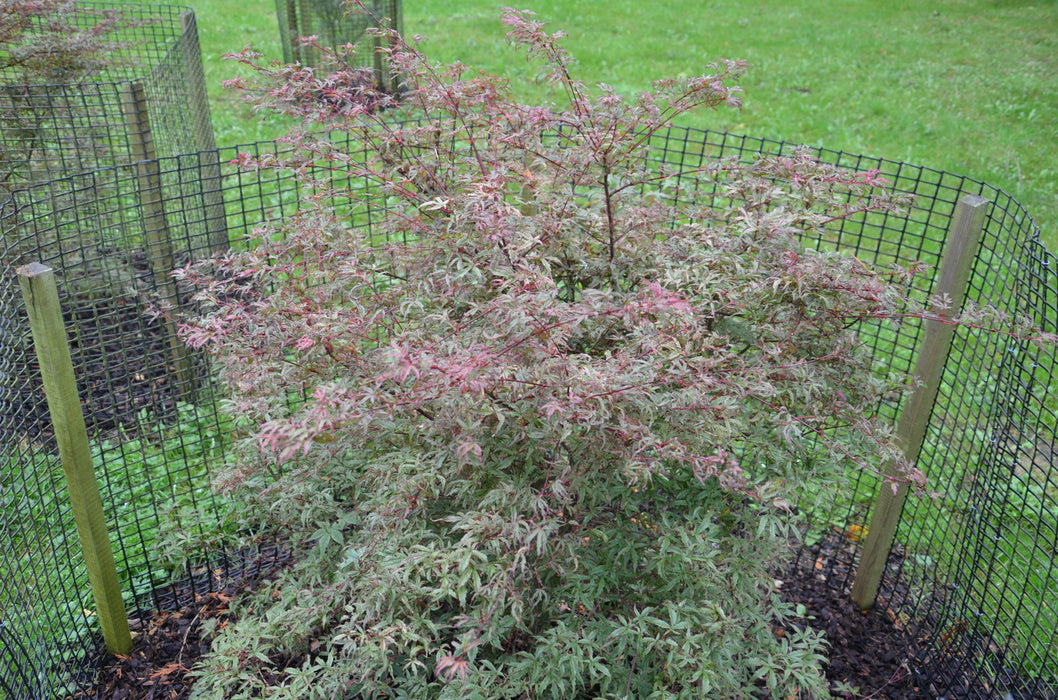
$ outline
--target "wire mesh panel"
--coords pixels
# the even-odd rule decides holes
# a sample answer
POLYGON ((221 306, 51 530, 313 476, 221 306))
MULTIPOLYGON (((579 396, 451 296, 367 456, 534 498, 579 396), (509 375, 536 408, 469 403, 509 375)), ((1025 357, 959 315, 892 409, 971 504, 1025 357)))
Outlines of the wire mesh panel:
MULTIPOLYGON (((917 466, 925 472, 935 497, 919 496, 907 502, 877 602, 905 632, 909 650, 917 659, 916 673, 932 697, 1047 698, 1058 692, 1058 574, 1054 564, 1058 543, 1058 474, 1055 470, 1054 356, 1011 333, 965 327, 957 332, 917 466)), ((821 160, 857 171, 880 170, 895 189, 917 195, 907 215, 873 215, 845 220, 810 245, 846 251, 878 266, 922 263, 933 271, 939 266, 956 202, 965 194, 983 195, 991 204, 966 296, 972 303, 1026 316, 1044 333, 1053 333, 1058 319, 1058 277, 1054 259, 1041 245, 1037 228, 1018 202, 991 186, 959 175, 886 160, 826 150, 815 150, 821 160)), ((881 481, 863 471, 855 475, 832 502, 809 493, 799 506, 814 519, 798 562, 825 584, 848 591, 881 481)), ((668 160, 691 166, 715 157, 751 158, 757 153, 779 154, 796 149, 794 145, 729 134, 691 131, 669 133, 668 160)), ((861 329, 881 372, 911 373, 922 333, 921 323, 910 321, 861 329)), ((935 275, 919 275, 907 291, 921 301, 932 295, 935 275)), ((879 405, 879 413, 896 419, 899 401, 879 405)))
MULTIPOLYGON (((83 569, 78 557, 14 275, 16 265, 38 259, 58 269, 67 324, 123 584, 134 609, 173 605, 179 592, 165 587, 174 566, 202 591, 241 571, 248 555, 223 551, 225 504, 209 490, 209 475, 224 459, 233 428, 218 407, 205 362, 173 342, 175 330, 160 309, 182 306, 187 297, 169 275, 173 268, 210 254, 228 240, 239 246, 261 224, 291 216, 312 187, 279 168, 238 169, 238 153, 231 148, 103 169, 17 191, 0 213, 4 251, 0 289, 0 429, 3 447, 0 535, 0 688, 12 697, 49 697, 91 687, 90 665, 98 652, 83 569), (155 553, 160 530, 186 532, 178 551, 155 553)), ((919 462, 936 496, 908 500, 878 599, 905 635, 922 686, 935 697, 1046 698, 1058 693, 1058 571, 1053 563, 1058 543, 1058 475, 1054 462, 1056 404, 1050 389, 1055 360, 1009 329, 959 328, 919 462)), ((841 220, 806 245, 848 252, 873 265, 939 266, 956 202, 965 194, 979 194, 992 202, 967 293, 970 301, 1029 316, 1043 332, 1058 332, 1058 285, 1054 259, 1042 248, 1036 227, 1017 202, 983 182, 927 168, 815 148, 818 159, 857 171, 880 170, 896 190, 917 195, 906 214, 871 214, 841 220)), ((864 471, 824 493, 806 494, 799 508, 811 518, 799 565, 809 566, 821 584, 847 591, 860 552, 857 534, 866 528, 881 479, 864 471)), ((675 128, 658 136, 651 158, 688 169, 719 158, 791 153, 795 145, 722 133, 675 128)), ((863 327, 862 335, 881 373, 911 374, 920 342, 921 324, 912 319, 863 327)), ((383 208, 345 203, 342 220, 370 237, 383 208)), ((908 293, 924 302, 933 293, 934 274, 913 276, 908 293)), ((269 143, 239 148, 253 157, 275 154, 284 145, 269 143)), ((688 186, 675 195, 699 200, 718 195, 688 186)), ((900 414, 896 395, 877 408, 890 419, 900 414)), ((350 154, 361 149, 355 142, 335 143, 350 154)))
MULTIPOLYGON (((105 62, 94 70, 74 75, 75 82, 62 83, 63 71, 27 72, 18 64, 0 68, 0 188, 8 192, 18 187, 108 165, 215 148, 194 15, 189 9, 171 6, 79 3, 65 19, 71 27, 90 33, 103 19, 118 20, 105 34, 109 48, 105 62), (28 84, 26 78, 48 78, 45 84, 28 84)), ((38 35, 52 18, 45 16, 36 19, 38 27, 26 30, 26 36, 38 35)))
POLYGON ((286 63, 299 62, 303 65, 313 66, 320 60, 319 51, 300 42, 302 38, 315 37, 321 47, 336 47, 349 44, 357 46, 357 59, 360 65, 374 69, 379 85, 395 93, 399 87, 377 51, 381 46, 380 39, 369 35, 367 29, 378 26, 379 21, 388 19, 390 26, 398 31, 402 30, 402 0, 364 0, 365 12, 346 0, 276 0, 276 10, 284 59, 286 63))
POLYGON ((164 310, 185 300, 170 274, 173 269, 215 252, 218 233, 228 236, 223 196, 232 193, 230 222, 235 230, 289 212, 282 202, 297 200, 290 179, 273 181, 228 167, 222 176, 215 151, 103 169, 42 184, 17 193, 2 209, 0 327, 0 475, 0 541, 3 547, 0 584, 0 688, 11 698, 53 697, 91 688, 93 661, 99 654, 91 612, 92 606, 33 349, 15 275, 18 265, 36 260, 56 269, 74 366, 121 581, 131 610, 156 608, 221 585, 228 571, 249 565, 260 553, 211 551, 191 562, 196 552, 207 550, 220 513, 208 489, 210 470, 224 458, 230 427, 218 413, 202 360, 185 350, 164 310), (160 530, 188 532, 183 572, 191 578, 178 592, 161 588, 171 578, 155 551, 160 530))
MULTIPOLYGON (((936 688, 950 694, 979 686, 1025 698, 1054 697, 1058 663, 1058 572, 1054 567, 1058 543, 1058 475, 1055 471, 1055 406, 1050 389, 1055 371, 1054 356, 1010 335, 969 333, 954 350, 947 370, 948 392, 933 410, 933 448, 927 456, 934 472, 955 471, 946 492, 948 523, 929 535, 925 504, 910 513, 902 527, 909 548, 924 540, 934 554, 920 565, 931 565, 939 571, 932 609, 922 611, 931 629, 922 655, 939 668, 936 688)), ((1036 239, 1007 238, 1005 234, 1025 225, 1025 214, 999 193, 992 211, 993 236, 979 260, 972 283, 979 299, 1028 315, 1045 331, 1053 334, 1058 316, 1056 262, 1036 239)))

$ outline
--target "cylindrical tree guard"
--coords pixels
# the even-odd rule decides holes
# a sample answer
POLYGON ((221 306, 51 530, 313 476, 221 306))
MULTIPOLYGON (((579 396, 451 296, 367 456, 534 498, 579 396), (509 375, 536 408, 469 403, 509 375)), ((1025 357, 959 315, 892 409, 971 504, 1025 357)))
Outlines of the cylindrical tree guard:
MULTIPOLYGON (((0 187, 0 192, 96 168, 132 162, 134 136, 123 118, 123 95, 129 82, 142 84, 157 154, 163 156, 215 149, 210 115, 204 92, 203 72, 194 15, 186 8, 156 5, 78 3, 66 21, 75 27, 90 28, 107 18, 118 17, 117 23, 105 35, 108 42, 118 47, 106 54, 106 63, 73 75, 74 81, 64 83, 59 69, 30 72, 0 63, 0 187), (27 77, 42 82, 26 83, 27 77)), ((29 38, 46 30, 36 27, 24 33, 29 38)))
POLYGON ((368 35, 367 30, 388 19, 389 25, 400 32, 402 25, 402 0, 364 0, 367 13, 342 0, 275 0, 284 60, 310 66, 316 65, 319 59, 318 50, 300 45, 299 39, 314 36, 322 47, 334 47, 349 44, 357 46, 357 63, 374 70, 379 86, 390 92, 397 92, 398 86, 376 50, 380 47, 380 38, 368 35))

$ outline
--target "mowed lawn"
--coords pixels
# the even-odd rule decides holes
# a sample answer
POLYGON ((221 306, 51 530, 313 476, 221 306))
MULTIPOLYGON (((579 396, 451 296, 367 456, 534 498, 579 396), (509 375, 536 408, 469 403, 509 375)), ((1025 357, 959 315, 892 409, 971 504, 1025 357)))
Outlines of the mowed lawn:
MULTIPOLYGON (((604 82, 631 96, 658 77, 699 75, 717 58, 747 59, 752 67, 742 82, 746 106, 741 110, 697 114, 684 123, 885 157, 967 175, 994 184, 1022 202, 1040 226, 1049 249, 1058 251, 1058 2, 1009 0, 910 0, 829 2, 825 0, 657 0, 535 0, 515 7, 533 10, 554 29, 566 32, 568 49, 579 59, 580 77, 587 83, 604 82)), ((499 16, 506 0, 405 0, 403 21, 406 35, 422 35, 421 48, 440 61, 456 60, 508 78, 518 94, 532 101, 555 100, 536 79, 538 69, 505 42, 499 16)), ((194 0, 220 146, 271 138, 282 132, 282 124, 252 113, 220 85, 239 70, 220 56, 249 44, 271 56, 280 56, 275 6, 271 0, 194 0)))

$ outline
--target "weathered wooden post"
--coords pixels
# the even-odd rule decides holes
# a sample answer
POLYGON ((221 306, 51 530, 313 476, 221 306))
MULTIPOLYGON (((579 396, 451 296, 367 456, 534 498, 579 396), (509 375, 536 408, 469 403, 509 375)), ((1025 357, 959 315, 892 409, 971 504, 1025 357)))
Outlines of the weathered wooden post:
POLYGON ((281 28, 286 30, 286 39, 282 45, 284 63, 292 63, 301 59, 300 52, 296 48, 296 40, 299 36, 299 29, 297 0, 277 0, 283 5, 279 13, 281 28))
MULTIPOLYGON (((392 7, 394 16, 390 18, 392 21, 392 28, 402 36, 404 31, 403 22, 403 0, 394 0, 392 7)), ((400 81, 397 75, 393 74, 387 66, 385 78, 388 85, 389 89, 394 96, 399 95, 401 91, 400 81)))
MULTIPOLYGON (((305 66, 315 66, 319 60, 319 51, 309 46, 299 46, 298 39, 312 35, 317 33, 313 20, 316 14, 313 10, 312 0, 298 0, 297 18, 298 22, 297 30, 291 38, 298 60, 305 66)), ((326 38, 321 35, 321 41, 326 42, 326 38)))
MULTIPOLYGON (((934 294, 947 296, 950 300, 950 308, 934 310, 940 318, 925 321, 923 341, 916 360, 914 375, 917 384, 907 399, 897 425, 897 436, 906 462, 912 464, 917 460, 922 447, 955 329, 946 319, 959 313, 963 303, 972 263, 976 255, 989 201, 977 195, 964 195, 957 203, 947 241, 934 294)), ((878 494, 851 594, 851 599, 865 611, 874 605, 907 493, 907 484, 895 480, 892 485, 883 483, 878 494)), ((883 469, 886 476, 897 480, 900 475, 900 464, 890 461, 883 469)))
POLYGON ((41 263, 33 263, 17 269, 26 306, 49 409, 92 592, 107 650, 113 654, 126 654, 131 650, 132 640, 108 535, 99 491, 93 467, 85 422, 77 389, 53 271, 41 263))
MULTIPOLYGON (((125 86, 123 99, 133 163, 136 169, 137 185, 145 234, 145 248, 157 288, 164 299, 175 305, 178 299, 175 281, 171 275, 175 265, 161 192, 161 174, 152 137, 145 93, 141 82, 132 82, 125 86)), ((179 338, 175 323, 168 319, 162 319, 165 324, 170 360, 176 375, 178 391, 184 396, 193 393, 195 385, 190 351, 179 338)))
POLYGON ((228 249, 229 243, 222 189, 221 170, 210 115, 209 105, 194 13, 189 10, 180 14, 182 33, 181 40, 189 75, 189 111, 193 116, 197 156, 200 168, 198 181, 202 189, 205 208, 204 213, 210 252, 222 252, 228 249))

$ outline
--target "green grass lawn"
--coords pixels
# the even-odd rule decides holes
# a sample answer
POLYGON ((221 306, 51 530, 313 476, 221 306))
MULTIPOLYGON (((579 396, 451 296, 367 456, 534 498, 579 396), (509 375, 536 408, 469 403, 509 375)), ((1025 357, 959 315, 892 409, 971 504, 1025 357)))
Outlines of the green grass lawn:
MULTIPOLYGON (((644 88, 655 78, 699 74, 717 57, 747 59, 753 68, 744 81, 746 107, 740 112, 702 113, 686 123, 899 160, 967 175, 999 187, 1024 204, 1040 226, 1050 250, 1058 250, 1058 2, 1009 0, 894 0, 890 2, 803 0, 673 0, 655 3, 627 0, 539 0, 519 4, 568 34, 567 45, 579 59, 582 79, 590 83, 607 82, 627 95, 644 88)), ((283 130, 278 123, 255 116, 220 85, 238 70, 219 56, 250 43, 270 56, 280 56, 274 3, 269 0, 197 0, 191 4, 196 11, 219 146, 270 138, 283 130)), ((423 48, 438 60, 455 60, 508 77, 517 92, 528 100, 548 100, 547 92, 535 82, 536 69, 505 44, 498 14, 510 2, 491 0, 408 0, 403 8, 405 33, 424 35, 423 48)))

